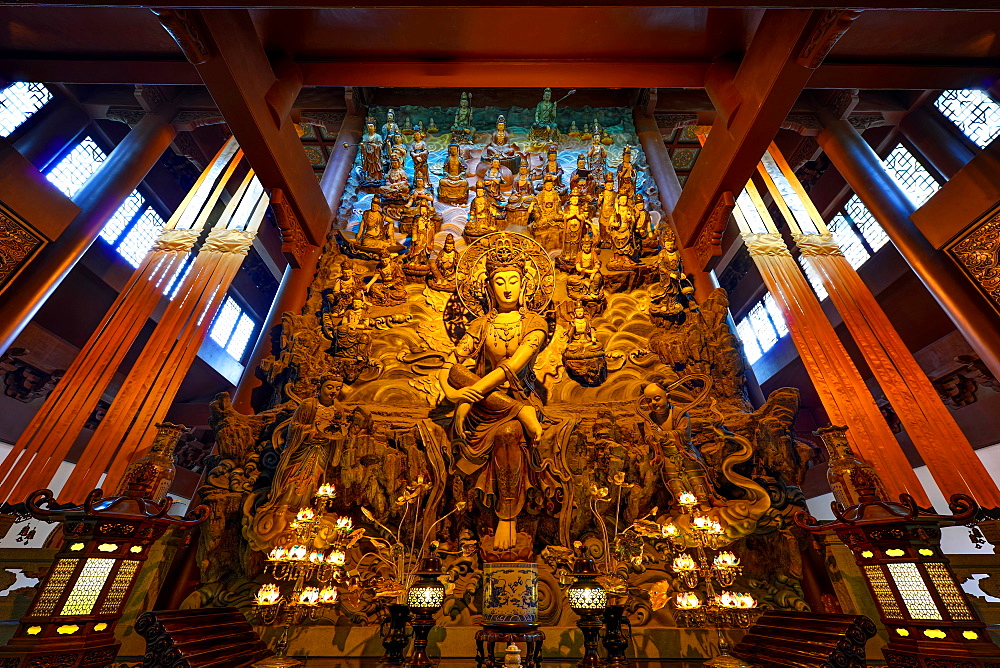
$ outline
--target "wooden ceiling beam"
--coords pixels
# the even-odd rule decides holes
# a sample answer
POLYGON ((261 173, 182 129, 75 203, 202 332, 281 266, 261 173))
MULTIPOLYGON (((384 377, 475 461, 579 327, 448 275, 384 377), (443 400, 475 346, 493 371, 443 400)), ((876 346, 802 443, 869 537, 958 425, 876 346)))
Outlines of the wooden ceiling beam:
MULTIPOLYGON (((706 62, 560 61, 457 61, 452 63, 409 61, 387 62, 362 62, 354 60, 318 61, 298 60, 304 86, 421 87, 445 88, 488 87, 535 87, 558 86, 582 88, 702 88, 710 63, 706 62)), ((78 56, 63 58, 16 58, 9 55, 0 59, 0 77, 8 81, 32 81, 75 84, 122 84, 201 85, 202 81, 195 67, 185 60, 93 59, 78 56)), ((824 63, 811 76, 805 87, 820 89, 920 90, 974 87, 1000 79, 1000 66, 990 63, 941 60, 932 65, 911 65, 895 63, 824 63)), ((660 109, 670 98, 670 92, 661 91, 660 109)))
POLYGON ((264 187, 271 191, 280 190, 284 201, 294 213, 302 229, 289 230, 293 236, 303 235, 314 245, 323 246, 331 216, 331 212, 287 112, 301 85, 297 75, 278 79, 260 42, 248 10, 193 10, 174 13, 168 10, 157 10, 161 21, 197 71, 264 187))
MULTIPOLYGON (((710 269, 721 253, 721 241, 736 197, 741 192, 816 68, 858 13, 851 12, 784 10, 766 12, 728 88, 713 98, 726 100, 733 107, 718 115, 673 212, 673 219, 683 246, 691 248, 700 265, 692 270, 710 269)), ((705 84, 721 85, 715 76, 705 84)))
MULTIPOLYGON (((304 2, 300 0, 279 0, 248 2, 244 0, 216 0, 203 4, 193 3, 189 0, 158 0, 157 7, 217 9, 235 8, 258 9, 389 8, 422 8, 430 5, 422 0, 392 0, 386 3, 379 0, 335 0, 304 2)), ((962 11, 991 11, 1000 9, 1000 0, 952 0, 946 4, 938 0, 851 0, 850 6, 854 9, 962 11)), ((766 9, 842 9, 844 3, 824 2, 820 0, 771 0, 762 3, 756 0, 728 0, 722 6, 727 8, 766 9)), ((140 0, 16 0, 4 2, 5 6, 87 7, 149 7, 140 0)), ((598 4, 582 4, 580 0, 550 0, 546 5, 551 7, 591 9, 595 7, 612 7, 635 8, 634 0, 606 0, 598 4)), ((451 0, 446 7, 496 7, 501 8, 536 7, 540 4, 536 0, 511 0, 502 3, 482 4, 473 0, 451 0)), ((721 4, 716 0, 671 0, 657 3, 656 7, 701 8, 718 8, 721 4)))

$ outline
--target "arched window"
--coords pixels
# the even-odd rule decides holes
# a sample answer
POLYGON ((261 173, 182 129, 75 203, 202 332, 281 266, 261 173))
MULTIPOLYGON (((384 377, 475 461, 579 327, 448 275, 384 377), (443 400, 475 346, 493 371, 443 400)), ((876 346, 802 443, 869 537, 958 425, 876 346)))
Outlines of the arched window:
POLYGON ((0 136, 7 137, 18 127, 44 106, 53 97, 50 91, 42 84, 23 82, 15 82, 0 90, 0 136))
POLYGON ((967 137, 981 148, 985 148, 990 143, 1000 134, 1000 104, 985 92, 979 89, 945 90, 934 102, 934 106, 960 129, 967 137))

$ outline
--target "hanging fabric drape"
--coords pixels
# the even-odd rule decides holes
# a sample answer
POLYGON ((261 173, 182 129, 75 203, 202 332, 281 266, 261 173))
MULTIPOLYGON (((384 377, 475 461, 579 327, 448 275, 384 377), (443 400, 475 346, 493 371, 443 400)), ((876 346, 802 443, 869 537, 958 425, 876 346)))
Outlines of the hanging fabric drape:
POLYGON ((163 420, 209 329, 251 245, 270 201, 252 170, 245 177, 203 245, 190 272, 131 369, 123 385, 92 438, 95 445, 86 450, 64 487, 62 497, 68 499, 82 498, 99 483, 101 474, 108 472, 104 487, 116 488, 128 463, 145 453, 156 431, 155 424, 163 420))
POLYGON ((166 224, 159 237, 133 274, 101 322, 26 428, 11 451, 0 465, 0 499, 17 504, 34 490, 50 486, 53 477, 73 446, 140 331, 159 304, 163 293, 180 270, 202 232, 211 210, 241 156, 237 142, 231 140, 223 146, 166 224))
POLYGON ((845 257, 813 204, 776 146, 772 144, 761 163, 760 172, 792 231, 792 237, 805 260, 816 272, 891 405, 938 486, 947 498, 956 493, 971 495, 984 507, 1000 507, 1000 491, 955 420, 908 349, 869 289, 845 257))

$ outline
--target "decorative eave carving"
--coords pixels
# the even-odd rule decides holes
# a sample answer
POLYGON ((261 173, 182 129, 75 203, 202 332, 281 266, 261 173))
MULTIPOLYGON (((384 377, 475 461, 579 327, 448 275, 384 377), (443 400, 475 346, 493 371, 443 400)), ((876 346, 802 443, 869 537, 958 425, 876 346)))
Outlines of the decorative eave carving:
POLYGON ((133 126, 140 122, 145 115, 146 112, 141 109, 123 108, 111 108, 106 112, 105 117, 109 120, 120 122, 133 126))
POLYGON ((209 163, 211 159, 204 152, 194 139, 190 132, 178 132, 172 143, 172 147, 177 154, 185 157, 193 163, 199 170, 203 170, 209 163))
POLYGON ((224 118, 217 110, 205 110, 201 111, 193 110, 179 112, 174 118, 172 123, 179 132, 189 132, 199 127, 222 124, 226 122, 224 118))
POLYGON ((800 169, 805 163, 815 159, 821 149, 815 136, 804 136, 800 141, 795 150, 788 158, 788 162, 793 171, 800 169))
POLYGON ((847 118, 848 122, 856 129, 860 132, 871 128, 885 126, 887 122, 882 113, 876 114, 863 114, 853 115, 847 118))
POLYGON ((832 48, 861 12, 854 10, 846 10, 833 9, 822 11, 798 55, 796 61, 800 66, 812 69, 819 67, 832 48))
POLYGON ((689 113, 679 112, 677 113, 658 113, 654 114, 655 122, 662 132, 669 132, 681 127, 692 125, 696 125, 698 121, 698 115, 695 113, 689 113))
POLYGON ((325 127, 327 131, 333 134, 338 133, 346 116, 346 112, 334 111, 323 111, 303 110, 300 114, 300 123, 314 125, 319 125, 325 127))
POLYGON ((274 188, 271 194, 271 209, 280 234, 282 243, 281 250, 290 264, 295 268, 301 268, 305 262, 305 255, 311 245, 305 235, 298 217, 282 189, 274 188))
POLYGON ((814 114, 793 114, 787 116, 785 120, 780 127, 783 129, 791 130, 803 136, 817 136, 822 130, 822 124, 818 116, 814 114))
POLYGON ((694 244, 694 250, 702 266, 707 267, 711 258, 722 255, 721 243, 731 214, 735 206, 735 199, 732 191, 724 191, 717 200, 710 212, 706 217, 700 233, 694 244))
POLYGON ((195 65, 200 65, 205 63, 213 56, 208 42, 205 38, 205 30, 197 17, 196 10, 176 8, 177 9, 153 8, 151 10, 157 17, 165 29, 175 41, 188 61, 195 65))

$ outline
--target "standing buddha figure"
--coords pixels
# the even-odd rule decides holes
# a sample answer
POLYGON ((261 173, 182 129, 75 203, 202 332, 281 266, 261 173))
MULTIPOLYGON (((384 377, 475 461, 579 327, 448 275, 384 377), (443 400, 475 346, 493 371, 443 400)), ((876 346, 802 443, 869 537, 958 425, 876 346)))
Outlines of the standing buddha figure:
POLYGON ((636 190, 636 171, 631 159, 631 147, 626 145, 623 152, 622 161, 617 170, 616 179, 616 189, 619 195, 623 194, 631 198, 635 196, 636 190))
POLYGON ((475 130, 473 126, 473 111, 471 107, 471 95, 466 92, 462 92, 460 98, 459 107, 456 112, 452 125, 452 141, 458 143, 471 143, 475 130))
POLYGON ((600 247, 609 247, 610 243, 610 238, 608 232, 615 215, 615 207, 617 196, 615 190, 614 177, 611 172, 606 172, 603 189, 600 194, 598 201, 598 224, 595 233, 600 247))
POLYGON ((556 262, 560 269, 568 271, 574 266, 577 254, 580 250, 582 239, 589 231, 589 219, 586 206, 582 204, 579 191, 573 189, 563 211, 563 218, 562 251, 556 262))
POLYGON ((635 267, 639 256, 639 241, 635 226, 636 220, 635 211, 628 197, 623 194, 619 194, 615 207, 615 215, 608 230, 613 254, 613 258, 608 267, 618 270, 628 270, 635 267))
POLYGON ((460 154, 458 143, 451 143, 448 148, 448 152, 443 165, 444 174, 439 181, 438 188, 438 200, 443 203, 454 205, 463 205, 468 202, 469 188, 467 177, 467 164, 460 154))
POLYGON ((364 182, 374 185, 384 180, 383 150, 383 139, 376 131, 374 121, 369 118, 366 127, 366 131, 362 138, 361 145, 362 162, 361 166, 364 182))
POLYGON ((429 167, 428 163, 429 155, 429 148, 424 140, 425 136, 422 131, 418 129, 414 134, 414 138, 409 151, 410 157, 413 165, 414 175, 414 179, 422 178, 425 183, 429 182, 429 167))
POLYGON ((498 222, 502 219, 506 219, 506 203, 503 192, 504 180, 503 168, 498 158, 494 158, 491 163, 484 176, 482 182, 488 199, 490 204, 492 214, 498 222))
POLYGON ((395 143, 394 137, 398 135, 402 138, 400 127, 395 121, 394 111, 390 108, 387 113, 387 119, 381 130, 381 134, 385 142, 385 150, 387 154, 395 143))
POLYGON ((594 135, 592 144, 588 150, 587 155, 588 165, 592 173, 594 181, 597 183, 603 182, 606 169, 607 155, 607 150, 601 142, 599 135, 594 135))

